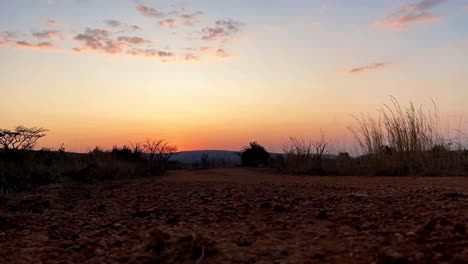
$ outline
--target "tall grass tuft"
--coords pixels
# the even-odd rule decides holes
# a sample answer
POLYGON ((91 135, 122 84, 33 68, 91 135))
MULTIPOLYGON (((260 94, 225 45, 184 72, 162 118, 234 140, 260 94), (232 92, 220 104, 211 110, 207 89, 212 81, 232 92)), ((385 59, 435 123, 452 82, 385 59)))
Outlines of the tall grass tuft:
POLYGON ((425 109, 421 106, 417 108, 411 101, 408 106, 402 107, 398 101, 392 97, 390 105, 385 105, 380 109, 377 117, 363 114, 359 117, 355 117, 356 125, 348 127, 363 152, 362 161, 368 165, 368 170, 371 174, 392 175, 408 175, 463 174, 465 159, 462 153, 462 149, 454 149, 452 140, 444 138, 439 131, 439 117, 437 105, 433 102, 431 109, 425 109))

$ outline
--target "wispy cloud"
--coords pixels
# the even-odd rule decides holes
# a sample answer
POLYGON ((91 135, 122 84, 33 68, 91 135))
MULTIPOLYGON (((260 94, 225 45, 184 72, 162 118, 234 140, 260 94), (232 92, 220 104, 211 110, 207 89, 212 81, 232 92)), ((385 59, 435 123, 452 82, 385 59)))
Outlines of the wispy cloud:
POLYGON ((59 26, 59 22, 55 20, 49 19, 45 20, 44 19, 44 24, 51 26, 59 26))
POLYGON ((0 46, 5 46, 9 44, 14 43, 14 41, 15 33, 11 32, 3 32, 1 33, 0 34, 0 46))
POLYGON ((157 10, 149 6, 147 6, 143 4, 139 4, 137 5, 137 9, 143 16, 159 18, 163 18, 165 15, 164 13, 157 10))
POLYGON ((228 19, 224 20, 220 20, 216 21, 214 26, 202 28, 202 34, 201 39, 206 41, 219 40, 225 41, 239 32, 242 25, 240 22, 230 19, 228 19))
POLYGON ((160 51, 153 49, 139 49, 135 48, 127 51, 127 54, 135 56, 155 57, 162 58, 170 58, 175 57, 175 54, 171 52, 164 51, 160 51))
POLYGON ((106 22, 104 23, 110 27, 114 27, 113 28, 121 26, 122 23, 120 21, 116 20, 107 20, 103 21, 106 22))
POLYGON ((45 50, 52 50, 56 51, 61 49, 55 46, 52 42, 48 41, 43 41, 37 42, 37 43, 24 40, 17 40, 17 34, 12 32, 2 32, 4 33, 0 33, 0 46, 10 46, 16 48, 28 49, 45 50))
MULTIPOLYGON (((190 61, 197 62, 209 57, 228 59, 233 56, 224 49, 240 30, 243 24, 233 19, 219 19, 205 25, 205 19, 201 19, 204 14, 202 11, 189 11, 184 8, 156 9, 148 5, 137 3, 135 5, 137 12, 144 16, 151 18, 162 27, 170 28, 175 37, 190 42, 191 47, 183 49, 177 43, 161 43, 164 39, 154 42, 145 36, 135 36, 133 32, 140 30, 140 26, 128 24, 119 19, 102 20, 101 26, 83 28, 78 30, 52 19, 43 20, 44 29, 37 29, 33 28, 30 34, 24 33, 17 35, 5 32, 0 34, 0 46, 5 46, 13 48, 19 48, 45 50, 63 50, 58 44, 70 43, 75 44, 71 50, 77 53, 94 52, 109 55, 138 56, 140 57, 159 58, 163 61, 190 61), (195 27, 189 30, 175 30, 183 27, 195 27), (201 45, 202 41, 211 41, 208 45, 201 45), (75 32, 72 36, 68 32, 75 32), (56 44, 54 40, 61 40, 56 44), (174 48, 164 48, 170 46, 174 48)), ((43 1, 53 4, 59 1, 43 1)), ((148 33, 142 30, 141 34, 148 33)))
POLYGON ((202 15, 203 15, 203 12, 199 11, 198 12, 190 13, 178 13, 178 16, 181 20, 183 25, 190 26, 192 26, 198 18, 202 15))
POLYGON ((15 46, 19 48, 35 49, 40 50, 59 50, 61 49, 55 46, 50 42, 46 42, 32 43, 25 41, 17 41, 16 43, 15 41, 15 46))
POLYGON ((159 25, 163 27, 172 28, 177 28, 178 24, 177 26, 177 22, 176 20, 172 18, 168 18, 158 22, 159 25))
POLYGON ((111 28, 115 31, 120 32, 131 32, 142 29, 139 26, 135 25, 129 25, 120 21, 116 20, 105 20, 104 22, 106 26, 107 26, 111 28))
POLYGON ((153 43, 151 41, 141 37, 122 36, 114 37, 112 32, 104 29, 95 29, 87 28, 84 33, 77 35, 74 39, 82 43, 79 48, 72 49, 77 52, 88 51, 93 51, 111 55, 117 55, 122 54, 126 55, 150 57, 167 58, 176 56, 173 53, 164 51, 159 51, 153 48, 142 48, 138 47, 153 43))
POLYGON ((389 63, 376 63, 372 64, 360 67, 352 68, 347 70, 347 73, 352 74, 358 74, 373 70, 383 69, 389 65, 389 63))
POLYGON ((74 39, 82 43, 81 48, 74 48, 73 51, 79 52, 89 50, 106 53, 107 54, 114 54, 123 53, 123 48, 127 45, 123 42, 119 41, 115 41, 111 39, 111 32, 107 30, 101 29, 95 29, 87 28, 84 33, 76 35, 74 39))
POLYGON ((216 52, 216 56, 220 58, 225 59, 232 57, 231 55, 227 53, 224 49, 218 49, 216 52))
POLYGON ((126 43, 129 45, 141 45, 149 43, 151 43, 151 41, 140 37, 133 37, 125 36, 121 36, 117 38, 118 41, 126 43))
POLYGON ((207 52, 216 51, 216 48, 207 46, 202 46, 204 47, 200 47, 199 50, 203 52, 207 52))
POLYGON ((57 38, 61 39, 63 38, 62 33, 58 30, 44 30, 42 31, 34 32, 33 31, 32 36, 39 39, 52 39, 57 38))
POLYGON ((199 57, 195 55, 190 53, 191 54, 185 54, 184 56, 184 60, 189 61, 198 61, 199 59, 199 57))
POLYGON ((390 14, 383 19, 375 22, 375 26, 379 27, 383 27, 398 31, 405 30, 412 24, 421 23, 425 23, 437 21, 441 19, 441 16, 429 12, 429 10, 438 5, 444 2, 446 0, 424 0, 422 1, 401 6, 398 10, 390 14))

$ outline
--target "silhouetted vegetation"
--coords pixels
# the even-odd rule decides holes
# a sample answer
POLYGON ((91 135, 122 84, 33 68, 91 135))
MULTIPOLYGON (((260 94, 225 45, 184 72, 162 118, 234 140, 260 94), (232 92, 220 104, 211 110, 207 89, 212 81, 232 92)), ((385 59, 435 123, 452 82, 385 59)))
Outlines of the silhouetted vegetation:
POLYGON ((35 146, 38 140, 46 135, 47 130, 43 128, 37 128, 35 127, 31 128, 27 128, 23 126, 19 126, 12 130, 4 129, 0 129, 0 146, 5 150, 32 150, 35 146))
POLYGON ((283 151, 285 155, 280 157, 277 165, 281 171, 289 173, 304 174, 321 175, 326 174, 322 166, 323 156, 326 150, 328 144, 323 133, 318 140, 310 141, 306 141, 291 137, 289 142, 283 146, 283 151))
POLYGON ((365 115, 355 118, 356 124, 349 127, 362 151, 362 155, 353 158, 347 153, 341 153, 337 156, 323 157, 328 145, 323 136, 317 141, 307 141, 291 138, 290 143, 283 148, 285 155, 274 158, 272 165, 281 171, 289 173, 316 175, 353 175, 398 176, 445 176, 466 175, 468 171, 468 151, 464 148, 460 139, 456 140, 444 138, 438 129, 439 121, 437 107, 434 102, 433 109, 427 110, 416 108, 411 102, 407 108, 401 106, 396 99, 392 98, 392 104, 381 108, 377 117, 370 115, 365 115))
POLYGON ((408 107, 402 107, 395 98, 392 98, 392 105, 386 105, 380 109, 378 118, 368 115, 362 115, 356 119, 356 125, 349 127, 364 154, 360 158, 360 163, 364 163, 368 172, 379 175, 463 175, 468 169, 467 158, 461 142, 455 142, 451 139, 444 138, 439 131, 439 119, 437 105, 433 103, 433 109, 425 110, 421 107, 417 109, 411 102, 408 107))
POLYGON ((263 146, 255 142, 251 142, 248 147, 245 147, 241 152, 241 161, 243 166, 253 167, 257 167, 262 164, 266 164, 267 163, 270 156, 269 154, 263 146))
POLYGON ((44 148, 38 151, 31 150, 39 139, 45 135, 45 129, 31 129, 20 127, 12 131, 2 129, 2 144, 0 150, 0 193, 28 190, 36 186, 53 183, 73 181, 88 183, 95 181, 141 177, 147 175, 159 175, 166 170, 168 160, 176 148, 161 140, 149 141, 145 144, 136 144, 130 147, 126 146, 120 147, 114 146, 110 151, 97 147, 88 153, 84 154, 70 153, 65 152, 63 145, 56 151, 44 148), (148 145, 151 141, 153 145, 148 145))
MULTIPOLYGON (((439 120, 436 104, 429 112, 410 103, 408 107, 403 107, 392 97, 392 105, 386 105, 379 110, 379 116, 363 115, 355 118, 356 122, 350 129, 362 151, 362 155, 354 157, 345 152, 334 155, 327 154, 328 143, 323 133, 315 140, 308 141, 292 137, 283 147, 283 154, 271 156, 262 145, 252 142, 240 152, 241 164, 248 167, 269 166, 285 173, 315 175, 344 175, 441 176, 466 175, 468 171, 468 151, 463 146, 461 139, 445 139, 438 129, 439 120)), ((114 146, 110 151, 98 147, 85 154, 67 153, 63 145, 57 150, 43 148, 38 151, 33 150, 38 140, 45 136, 47 130, 42 128, 28 128, 19 126, 12 130, 0 129, 0 192, 9 192, 26 190, 45 184, 71 181, 88 183, 101 180, 111 180, 161 174, 169 168, 205 169, 235 166, 232 161, 203 154, 200 159, 192 164, 182 166, 175 161, 169 161, 178 149, 163 140, 148 140, 141 144, 120 147, 114 146)))

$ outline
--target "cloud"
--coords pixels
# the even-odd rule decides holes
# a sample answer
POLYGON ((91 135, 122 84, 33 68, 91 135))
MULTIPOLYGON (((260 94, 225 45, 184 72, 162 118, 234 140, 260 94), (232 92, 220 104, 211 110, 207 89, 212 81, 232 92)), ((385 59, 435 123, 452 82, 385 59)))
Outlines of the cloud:
POLYGON ((178 25, 177 24, 176 20, 171 18, 169 18, 158 22, 159 25, 163 27, 172 28, 177 28, 178 25))
POLYGON ((32 36, 39 39, 44 39, 63 38, 61 32, 57 30, 43 30, 45 31, 34 32, 33 31, 32 36))
POLYGON ((15 36, 15 33, 11 32, 3 32, 1 33, 0 34, 0 46, 5 46, 9 44, 16 42, 13 40, 15 36))
POLYGON ((30 42, 21 40, 16 40, 16 34, 12 32, 2 32, 4 33, 0 33, 0 46, 4 46, 11 45, 12 47, 19 48, 29 49, 46 50, 60 50, 60 49, 50 42, 46 41, 35 43, 30 42))
POLYGON ((200 47, 199 50, 203 52, 209 52, 214 51, 217 49, 213 47, 203 46, 204 47, 200 47))
POLYGON ((392 13, 383 19, 375 22, 374 25, 378 27, 383 27, 398 31, 405 30, 412 24, 421 23, 425 23, 437 21, 441 19, 441 16, 428 12, 428 10, 440 4, 446 0, 422 0, 422 1, 401 6, 398 10, 392 13))
POLYGON ((223 58, 224 59, 232 57, 230 54, 226 53, 227 52, 223 49, 218 49, 216 52, 216 56, 220 58, 223 58))
POLYGON ((242 25, 240 22, 230 19, 226 19, 228 20, 220 20, 216 21, 214 26, 210 27, 206 27, 202 29, 202 34, 201 39, 206 41, 219 40, 226 41, 231 37, 240 31, 242 25))
POLYGON ((129 25, 117 20, 105 20, 104 22, 107 26, 116 30, 118 31, 116 32, 132 32, 141 29, 139 26, 135 25, 129 25))
POLYGON ((128 45, 121 41, 115 41, 111 39, 111 32, 107 30, 101 29, 95 29, 87 28, 84 33, 78 35, 73 38, 78 41, 82 44, 80 48, 74 48, 73 51, 79 52, 87 50, 91 50, 108 54, 115 54, 122 53, 124 47, 128 45))
POLYGON ((354 68, 347 70, 347 73, 352 74, 356 74, 363 73, 367 71, 373 70, 382 69, 388 66, 388 63, 376 63, 372 64, 360 67, 354 68))
POLYGON ((158 11, 155 9, 151 7, 147 6, 143 4, 139 4, 137 5, 137 9, 143 16, 159 18, 162 18, 166 15, 162 12, 158 11))
POLYGON ((192 54, 185 54, 184 57, 185 60, 188 61, 198 61, 199 59, 196 55, 192 54))
POLYGON ((178 15, 182 21, 182 25, 183 24, 187 26, 192 26, 198 18, 199 17, 204 13, 200 11, 197 12, 193 13, 179 13, 178 15))
POLYGON ((50 42, 31 43, 26 41, 17 41, 16 43, 15 41, 15 46, 19 48, 37 49, 40 50, 60 50, 50 42))
POLYGON ((142 45, 144 44, 151 43, 151 41, 145 39, 140 37, 134 37, 122 36, 117 38, 118 41, 126 43, 129 45, 142 45))
POLYGON ((134 48, 127 51, 127 54, 135 56, 155 57, 162 58, 168 58, 175 57, 175 54, 171 52, 162 51, 158 51, 154 49, 140 49, 134 48))
POLYGON ((120 21, 116 20, 107 20, 103 21, 106 22, 104 23, 110 27, 114 27, 113 28, 121 26, 122 23, 120 21))
POLYGON ((52 26, 59 26, 59 22, 55 20, 49 19, 45 20, 44 19, 44 23, 47 25, 52 26))

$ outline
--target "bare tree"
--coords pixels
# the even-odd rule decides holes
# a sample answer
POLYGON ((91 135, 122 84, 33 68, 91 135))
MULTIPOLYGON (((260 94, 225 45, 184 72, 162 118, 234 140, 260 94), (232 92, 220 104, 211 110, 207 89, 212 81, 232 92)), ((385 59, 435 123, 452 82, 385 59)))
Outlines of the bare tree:
POLYGON ((316 161, 320 161, 322 159, 324 152, 325 152, 328 145, 328 144, 325 138, 323 131, 321 131, 321 135, 319 139, 314 141, 312 144, 314 146, 315 152, 314 158, 316 161))
POLYGON ((19 126, 12 130, 4 129, 0 129, 0 145, 3 149, 8 150, 30 150, 34 148, 38 140, 46 135, 47 129, 34 127, 32 128, 27 128, 23 126, 19 126))
POLYGON ((149 155, 150 167, 150 172, 160 172, 164 171, 169 160, 175 153, 177 151, 177 147, 169 144, 169 143, 163 140, 151 140, 147 139, 145 143, 144 142, 142 146, 144 151, 149 155))

